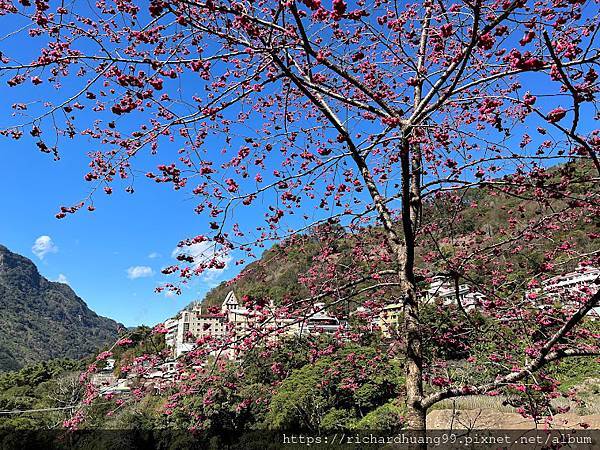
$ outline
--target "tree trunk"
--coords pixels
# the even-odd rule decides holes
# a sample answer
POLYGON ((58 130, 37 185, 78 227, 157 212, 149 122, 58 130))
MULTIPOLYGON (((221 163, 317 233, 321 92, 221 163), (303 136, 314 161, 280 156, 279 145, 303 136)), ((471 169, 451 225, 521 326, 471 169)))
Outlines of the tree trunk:
MULTIPOLYGON (((423 366, 422 343, 419 314, 419 300, 417 296, 414 268, 415 252, 415 234, 420 211, 420 161, 411 160, 409 134, 405 133, 401 155, 402 177, 402 229, 404 237, 404 249, 398 254, 399 272, 404 309, 403 337, 405 342, 406 356, 406 379, 405 384, 408 428, 413 431, 420 431, 417 436, 425 436, 426 428, 426 410, 420 405, 423 398, 423 366)), ((420 159, 420 152, 417 152, 416 158, 420 159)), ((425 445, 418 448, 426 448, 425 445)))
POLYGON ((423 390, 422 367, 423 364, 421 338, 419 326, 418 309, 418 305, 414 288, 409 285, 406 290, 404 308, 404 332, 406 352, 406 358, 405 367, 406 379, 405 383, 406 389, 406 400, 408 428, 411 430, 421 430, 425 431, 426 427, 425 416, 425 410, 421 406, 421 401, 423 397, 423 390))
POLYGON ((411 436, 417 437, 422 439, 423 444, 410 447, 421 450, 427 450, 427 445, 425 444, 426 430, 426 409, 422 407, 423 391, 423 368, 422 345, 418 313, 418 302, 414 287, 414 283, 406 285, 404 307, 404 322, 405 354, 406 358, 405 365, 405 374, 406 402, 407 412, 406 417, 408 430, 411 432, 411 436))

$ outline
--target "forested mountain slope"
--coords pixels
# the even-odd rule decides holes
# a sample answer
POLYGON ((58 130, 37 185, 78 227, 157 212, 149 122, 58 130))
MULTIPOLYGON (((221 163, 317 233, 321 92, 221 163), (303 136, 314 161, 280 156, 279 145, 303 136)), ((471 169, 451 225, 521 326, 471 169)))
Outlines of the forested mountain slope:
POLYGON ((68 358, 77 359, 95 352, 99 347, 117 337, 118 323, 108 318, 102 317, 90 310, 82 299, 66 284, 50 281, 40 275, 34 263, 27 258, 12 252, 0 244, 0 371, 18 369, 24 365, 53 358, 68 358))

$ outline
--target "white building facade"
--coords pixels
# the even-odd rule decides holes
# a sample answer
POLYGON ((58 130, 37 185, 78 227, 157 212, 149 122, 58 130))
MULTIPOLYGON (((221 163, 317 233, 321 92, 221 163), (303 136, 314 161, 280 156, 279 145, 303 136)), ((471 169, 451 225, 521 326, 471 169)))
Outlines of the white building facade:
MULTIPOLYGON (((561 275, 556 276, 543 282, 541 288, 537 289, 536 292, 547 296, 557 301, 564 301, 569 302, 573 300, 573 296, 578 297, 579 293, 582 301, 586 299, 592 294, 593 295, 600 290, 600 269, 592 266, 585 266, 579 265, 574 271, 561 275)), ((596 320, 600 319, 600 306, 594 306, 588 313, 589 316, 596 320)))
POLYGON ((203 312, 201 305, 195 305, 189 310, 184 310, 175 318, 167 320, 164 325, 167 330, 165 338, 167 346, 173 350, 173 357, 178 357, 192 350, 195 346, 196 340, 208 336, 217 340, 238 336, 242 336, 253 328, 272 331, 269 335, 274 338, 283 335, 295 335, 299 336, 314 333, 332 333, 345 326, 345 322, 325 312, 325 304, 319 303, 314 305, 312 310, 304 316, 290 317, 283 318, 266 316, 254 310, 249 310, 239 302, 234 292, 230 291, 223 302, 219 312, 203 312))

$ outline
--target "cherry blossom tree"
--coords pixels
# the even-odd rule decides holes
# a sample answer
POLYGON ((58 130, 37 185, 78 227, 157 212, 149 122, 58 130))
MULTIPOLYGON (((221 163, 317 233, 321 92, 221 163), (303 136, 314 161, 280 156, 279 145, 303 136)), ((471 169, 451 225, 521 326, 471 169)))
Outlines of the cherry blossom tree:
MULTIPOLYGON (((90 196, 60 209, 56 217, 62 219, 82 209, 94 210, 94 199, 120 188, 133 193, 140 174, 192 197, 202 231, 180 242, 179 263, 164 270, 184 282, 208 270, 221 269, 231 254, 240 265, 254 258, 260 249, 277 242, 304 247, 317 237, 320 244, 311 269, 300 278, 308 296, 272 310, 260 299, 247 299, 261 315, 274 317, 270 334, 290 325, 283 319, 314 311, 314 303, 325 299, 331 307, 353 301, 362 304, 365 321, 373 322, 391 302, 404 305, 394 344, 404 364, 408 427, 424 430, 426 410, 443 399, 509 389, 556 393, 556 385, 542 369, 566 357, 598 355, 598 334, 586 321, 600 294, 586 287, 558 303, 539 289, 545 279, 574 263, 598 264, 598 250, 582 252, 570 236, 579 229, 590 242, 597 242, 598 182, 600 176, 598 114, 598 2, 594 0, 500 0, 392 2, 388 0, 223 1, 153 0, 148 3, 102 0, 93 5, 1 0, 3 31, 0 77, 19 97, 11 122, 0 131, 6 137, 34 142, 39 150, 59 160, 63 143, 70 138, 82 143, 90 154, 90 196), (423 287, 438 272, 470 284, 484 295, 475 317, 458 301, 456 307, 436 306, 450 316, 445 324, 424 321, 423 287), (436 349, 444 345, 477 353, 460 369, 451 369, 436 349), (479 208, 477 194, 518 201, 501 210, 479 208), (492 230, 470 229, 467 220, 478 215, 500 224, 492 230), (350 261, 334 248, 342 238, 352 250, 350 261), (534 265, 523 262, 534 249, 542 256, 534 265), (199 245, 208 250, 199 257, 188 250, 199 245), (473 382, 466 374, 478 372, 486 379, 473 382), (25 51, 14 42, 28 42, 25 51)), ((265 328, 255 327, 252 337, 269 341, 265 328)), ((174 282, 163 287, 178 292, 182 284, 174 282)), ((244 345, 232 337, 228 346, 244 345)))

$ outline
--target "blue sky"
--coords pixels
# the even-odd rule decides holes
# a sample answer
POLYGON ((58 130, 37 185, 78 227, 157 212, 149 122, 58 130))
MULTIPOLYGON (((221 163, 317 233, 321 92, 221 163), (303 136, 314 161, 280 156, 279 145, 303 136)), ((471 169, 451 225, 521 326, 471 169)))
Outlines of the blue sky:
POLYGON ((0 155, 5 167, 0 178, 0 242, 16 252, 31 258, 45 277, 55 281, 62 274, 78 295, 82 297, 93 310, 127 325, 154 324, 172 315, 191 301, 202 298, 206 291, 223 279, 228 279, 236 273, 236 267, 231 267, 221 273, 197 279, 178 297, 167 297, 153 292, 155 286, 169 278, 159 273, 161 268, 174 262, 171 254, 179 240, 205 228, 185 197, 162 186, 157 186, 141 177, 136 181, 136 194, 130 195, 117 188, 112 196, 98 195, 95 201, 97 210, 92 213, 82 211, 63 220, 58 220, 54 217, 60 205, 72 203, 85 196, 90 186, 83 179, 89 159, 74 142, 65 141, 61 149, 61 161, 53 161, 50 155, 40 153, 29 138, 16 142, 3 138, 0 144, 0 155), (52 240, 49 252, 36 255, 32 247, 39 236, 49 236, 52 240), (149 267, 153 274, 149 275, 147 269, 139 269, 128 275, 128 268, 149 267), (138 274, 150 276, 131 278, 138 274))
MULTIPOLYGON (((207 227, 204 219, 194 213, 194 203, 186 195, 148 180, 143 174, 149 169, 155 170, 157 164, 171 161, 170 157, 151 158, 147 153, 135 159, 139 172, 134 184, 136 192, 132 195, 124 192, 125 184, 115 183, 111 197, 100 193, 94 196, 94 213, 83 210, 62 220, 54 218, 61 205, 70 206, 86 197, 92 186, 84 180, 90 160, 86 153, 100 149, 97 143, 83 138, 61 139, 59 144, 60 160, 54 161, 52 155, 41 153, 32 137, 27 133, 18 141, 0 137, 0 155, 4 168, 0 177, 0 243, 34 261, 42 275, 53 281, 65 279, 78 295, 97 313, 114 319, 128 326, 143 324, 152 325, 169 318, 192 301, 201 300, 209 289, 239 273, 240 268, 232 264, 218 273, 213 272, 193 280, 179 297, 154 293, 155 286, 178 278, 161 275, 160 268, 177 263, 171 254, 180 240, 205 232, 207 227), (52 239, 45 254, 33 250, 36 240, 46 236, 52 239)), ((56 89, 47 81, 33 90, 29 82, 15 89, 8 89, 5 75, 0 80, 0 128, 25 121, 27 116, 44 110, 42 104, 47 101, 57 105, 64 101, 64 93, 83 81, 74 77, 63 78, 63 87, 56 89), (17 102, 29 105, 24 117, 15 117, 11 105, 17 102)), ((21 62, 30 62, 37 57, 44 38, 26 38, 20 33, 0 41, 0 50, 21 62)), ((101 115, 88 109, 78 115, 78 126, 85 128, 101 115)), ((5 16, 0 24, 17 30, 19 18, 5 16)), ((103 116, 115 120, 122 131, 128 127, 129 117, 119 119, 110 113, 103 116)), ((179 149, 177 143, 163 145, 161 149, 172 155, 179 149)), ((43 138, 53 145, 53 131, 43 126, 43 138)))

